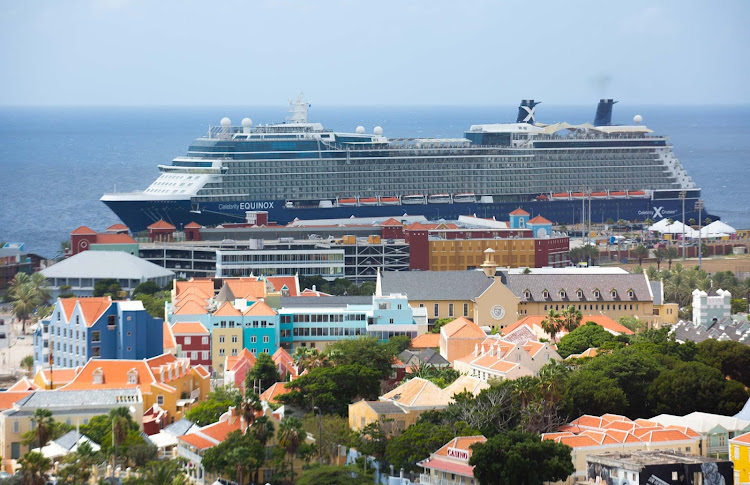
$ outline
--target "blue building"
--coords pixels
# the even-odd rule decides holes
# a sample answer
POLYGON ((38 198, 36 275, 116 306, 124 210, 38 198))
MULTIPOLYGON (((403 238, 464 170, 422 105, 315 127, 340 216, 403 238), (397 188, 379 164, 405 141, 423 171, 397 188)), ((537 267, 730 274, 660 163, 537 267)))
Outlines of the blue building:
POLYGON ((323 297, 284 297, 281 301, 282 306, 278 311, 280 319, 280 345, 289 351, 299 347, 305 347, 323 349, 329 344, 347 338, 367 335, 377 337, 381 342, 397 335, 408 335, 413 338, 427 331, 427 316, 425 308, 411 308, 405 295, 393 295, 379 296, 323 297))
POLYGON ((34 336, 34 352, 35 370, 51 365, 55 367, 68 367, 83 366, 90 358, 139 360, 154 357, 163 353, 163 321, 150 316, 140 301, 114 301, 109 297, 73 298, 58 299, 52 314, 37 327, 34 336))

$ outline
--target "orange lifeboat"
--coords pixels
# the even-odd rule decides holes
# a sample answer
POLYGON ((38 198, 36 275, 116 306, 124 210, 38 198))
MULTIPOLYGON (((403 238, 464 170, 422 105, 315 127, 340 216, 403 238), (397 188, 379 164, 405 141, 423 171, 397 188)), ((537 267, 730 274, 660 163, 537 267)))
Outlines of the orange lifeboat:
POLYGON ((582 192, 578 192, 580 193, 572 193, 572 198, 577 199, 583 199, 585 196, 586 195, 582 192))
POLYGON ((380 200, 382 205, 398 205, 399 203, 399 198, 397 197, 381 197, 380 200))
POLYGON ((552 199, 555 200, 569 200, 570 198, 570 194, 566 192, 562 193, 553 193, 552 195, 552 199))
POLYGON ((610 192, 610 197, 615 198, 624 198, 627 196, 627 192, 623 191, 614 191, 610 192))
POLYGON ((355 198, 339 198, 338 201, 338 205, 341 206, 356 206, 357 202, 355 198))
POLYGON ((646 192, 641 190, 639 191, 628 191, 628 196, 634 198, 645 198, 646 196, 646 192))
POLYGON ((378 198, 376 197, 370 197, 366 198, 360 198, 359 203, 360 201, 360 205, 372 206, 377 205, 378 205, 378 198))
POLYGON ((605 192, 592 192, 591 195, 592 198, 596 198, 598 199, 607 197, 607 193, 605 192))

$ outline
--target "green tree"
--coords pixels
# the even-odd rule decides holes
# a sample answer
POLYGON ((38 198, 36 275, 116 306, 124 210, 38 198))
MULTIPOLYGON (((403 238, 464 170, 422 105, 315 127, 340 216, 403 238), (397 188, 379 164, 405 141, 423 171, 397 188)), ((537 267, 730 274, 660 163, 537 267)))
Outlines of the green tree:
POLYGON ((574 305, 570 305, 560 313, 560 319, 562 328, 568 332, 571 332, 577 328, 580 324, 582 318, 582 314, 574 305))
POLYGON ((392 337, 386 342, 383 345, 387 348, 387 352, 392 355, 397 355, 407 349, 411 346, 411 337, 406 335, 398 335, 392 337))
POLYGON ((59 291, 58 298, 70 298, 75 297, 75 295, 72 291, 72 286, 68 285, 62 285, 59 287, 59 291))
POLYGON ((643 259, 648 257, 649 255, 649 250, 642 244, 638 244, 633 250, 635 256, 638 260, 638 265, 641 266, 642 264, 643 259))
POLYGON ((474 468, 474 475, 481 485, 541 485, 545 482, 554 482, 567 479, 575 470, 571 455, 571 448, 566 445, 548 440, 541 440, 540 436, 532 433, 522 433, 513 431, 505 434, 498 435, 489 439, 484 443, 475 443, 472 447, 472 455, 469 462, 474 468))
POLYGON ((45 457, 42 453, 36 452, 27 452, 19 461, 24 485, 45 485, 49 477, 48 473, 52 466, 51 460, 45 457))
POLYGON ((297 485, 318 485, 322 484, 331 485, 368 485, 373 483, 373 479, 361 475, 362 471, 353 466, 340 466, 326 465, 311 468, 303 472, 297 480, 297 485))
POLYGON ((457 379, 462 374, 451 367, 445 367, 439 368, 431 364, 427 364, 422 361, 419 366, 406 374, 404 381, 405 382, 413 378, 418 377, 428 380, 435 384, 441 388, 445 388, 457 379))
POLYGON ((626 394, 619 386, 617 381, 600 373, 588 371, 584 368, 572 374, 564 394, 564 406, 569 412, 571 416, 579 416, 583 414, 601 415, 606 413, 623 414, 627 411, 629 404, 626 394))
POLYGON ((593 322, 586 322, 586 324, 577 328, 570 333, 562 337, 557 347, 558 352, 561 357, 565 358, 572 354, 579 354, 590 348, 599 348, 606 343, 616 341, 616 337, 599 325, 593 322))
POLYGON ((668 263, 668 268, 670 271, 672 267, 672 263, 674 259, 678 258, 679 254, 677 248, 671 245, 666 248, 665 257, 667 259, 668 263))
POLYGON ((20 366, 26 370, 27 372, 31 372, 34 366, 34 359, 33 355, 28 355, 23 358, 20 363, 20 366))
POLYGON ((161 460, 150 462, 145 468, 141 470, 142 476, 139 478, 133 478, 124 482, 124 485, 187 485, 188 481, 182 469, 182 465, 179 461, 173 460, 161 460))
POLYGON ((306 434, 300 420, 294 417, 286 417, 281 422, 279 426, 278 436, 279 444, 286 451, 289 456, 291 480, 293 484, 295 480, 294 463, 294 458, 300 446, 305 440, 306 434))
POLYGON ((373 457, 384 467, 387 465, 386 458, 388 444, 390 440, 388 429, 385 427, 392 428, 392 420, 381 421, 373 422, 364 427, 360 432, 356 447, 363 455, 373 457))
POLYGON ((750 386, 750 348, 742 343, 731 341, 721 341, 713 339, 708 339, 697 344, 697 360, 720 370, 722 375, 739 382, 746 386, 750 386))
POLYGON ((275 383, 280 381, 280 377, 276 365, 271 356, 267 353, 261 353, 257 355, 256 361, 252 369, 247 373, 245 383, 246 389, 254 389, 256 385, 259 393, 263 392, 275 383))
POLYGON ((479 435, 479 430, 470 429, 465 422, 457 422, 450 426, 423 421, 410 426, 399 435, 395 436, 386 444, 386 461, 394 466, 397 470, 402 468, 409 471, 418 471, 419 467, 415 464, 421 460, 428 458, 430 454, 455 437, 460 436, 479 435))
POLYGON ((430 333, 437 334, 441 333, 440 332, 441 327, 448 323, 449 323, 454 320, 453 319, 447 318, 439 318, 434 321, 432 328, 430 329, 430 333))
POLYGON ((155 282, 148 280, 137 285, 133 292, 133 295, 143 294, 154 295, 162 290, 155 282))
POLYGON ((67 485, 78 485, 88 483, 92 475, 92 466, 98 462, 98 455, 93 449, 89 442, 83 442, 77 447, 76 452, 70 453, 63 459, 63 463, 58 473, 59 483, 67 485))
POLYGON ((395 349, 383 343, 380 343, 377 338, 368 336, 351 339, 347 339, 336 342, 328 346, 324 352, 332 362, 336 365, 356 364, 369 367, 378 372, 382 379, 391 374, 391 365, 396 354, 395 349))
POLYGON ((643 329, 645 326, 641 320, 635 316, 624 316, 619 319, 619 323, 630 330, 636 333, 643 329))
MULTIPOLYGON (((328 463, 332 463, 338 454, 338 445, 350 447, 354 444, 356 435, 349 426, 347 418, 335 415, 318 415, 318 413, 308 413, 302 420, 303 427, 307 433, 315 439, 315 443, 320 446, 324 460, 328 463)), ((316 446, 316 454, 319 452, 316 446)))
POLYGON ((240 483, 244 483, 244 478, 250 476, 263 465, 265 458, 265 447, 253 433, 243 433, 239 431, 234 431, 227 436, 225 440, 205 452, 202 461, 203 466, 208 471, 228 475, 240 483))
POLYGON ((45 408, 36 408, 30 420, 36 426, 33 430, 33 439, 36 443, 38 448, 45 446, 50 439, 51 431, 54 421, 51 411, 45 408))
POLYGON ((96 297, 109 296, 116 297, 119 292, 121 291, 121 287, 119 283, 116 279, 104 279, 96 282, 94 286, 93 296, 96 297))
POLYGON ((678 415, 684 415, 697 411, 716 413, 720 401, 716 398, 721 395, 726 381, 719 370, 699 362, 684 362, 679 364, 673 369, 663 370, 651 384, 648 390, 649 399, 656 404, 654 408, 654 413, 670 413, 678 415))
POLYGON ((145 293, 134 294, 134 299, 142 302, 147 312, 155 318, 165 319, 165 303, 170 300, 169 294, 165 292, 159 292, 152 295, 145 293))
POLYGON ((41 298, 30 282, 20 283, 19 281, 27 280, 29 276, 22 273, 17 273, 8 291, 8 295, 11 302, 13 315, 22 322, 22 332, 26 333, 26 323, 32 315, 35 309, 43 303, 41 298), (25 278, 19 277, 21 275, 27 276, 25 278))
POLYGON ((218 421, 221 415, 225 413, 235 402, 240 391, 238 389, 230 387, 219 387, 209 393, 206 400, 197 404, 186 413, 186 418, 200 426, 204 426, 218 421))
POLYGON ((744 313, 748 313, 748 301, 743 298, 731 298, 731 314, 744 313))
POLYGON ((541 321, 541 326, 545 333, 549 334, 552 342, 556 342, 556 337, 562 328, 563 323, 559 314, 555 310, 550 309, 549 314, 541 321))
POLYGON ((667 250, 663 247, 658 247, 654 252, 654 256, 656 260, 657 266, 657 271, 660 271, 660 265, 664 259, 666 259, 667 254, 667 250))
POLYGON ((347 364, 333 367, 317 367, 285 385, 292 391, 278 397, 279 401, 286 404, 292 404, 308 411, 317 406, 325 414, 336 414, 345 417, 348 413, 348 405, 357 398, 372 400, 377 398, 380 392, 380 385, 383 375, 367 366, 358 364, 347 364))

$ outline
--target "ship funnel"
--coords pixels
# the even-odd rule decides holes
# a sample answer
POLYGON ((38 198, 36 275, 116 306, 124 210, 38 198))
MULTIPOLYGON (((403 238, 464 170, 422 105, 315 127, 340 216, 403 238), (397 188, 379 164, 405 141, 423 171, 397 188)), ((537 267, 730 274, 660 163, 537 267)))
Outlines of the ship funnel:
POLYGON ((595 126, 610 126, 611 122, 613 105, 617 102, 612 99, 601 99, 597 107, 594 123, 595 126))
POLYGON ((535 123, 535 116, 534 111, 536 106, 542 102, 536 102, 533 100, 522 100, 521 104, 519 107, 516 123, 528 123, 532 124, 535 123))

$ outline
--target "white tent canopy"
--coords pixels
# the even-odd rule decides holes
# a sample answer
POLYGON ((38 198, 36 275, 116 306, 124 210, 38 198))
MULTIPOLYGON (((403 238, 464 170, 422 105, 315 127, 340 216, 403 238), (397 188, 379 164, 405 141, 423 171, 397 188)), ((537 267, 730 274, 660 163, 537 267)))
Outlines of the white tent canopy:
POLYGON ((719 234, 735 234, 736 230, 732 227, 721 221, 715 221, 701 229, 701 236, 706 237, 720 237, 719 234))
POLYGON ((665 225, 657 231, 663 234, 673 234, 678 235, 683 234, 687 237, 697 237, 698 233, 695 230, 679 221, 675 221, 670 225, 665 225))
POLYGON ((663 233, 664 229, 665 229, 669 226, 669 222, 667 218, 663 219, 662 219, 651 226, 647 229, 650 231, 658 232, 663 233))

